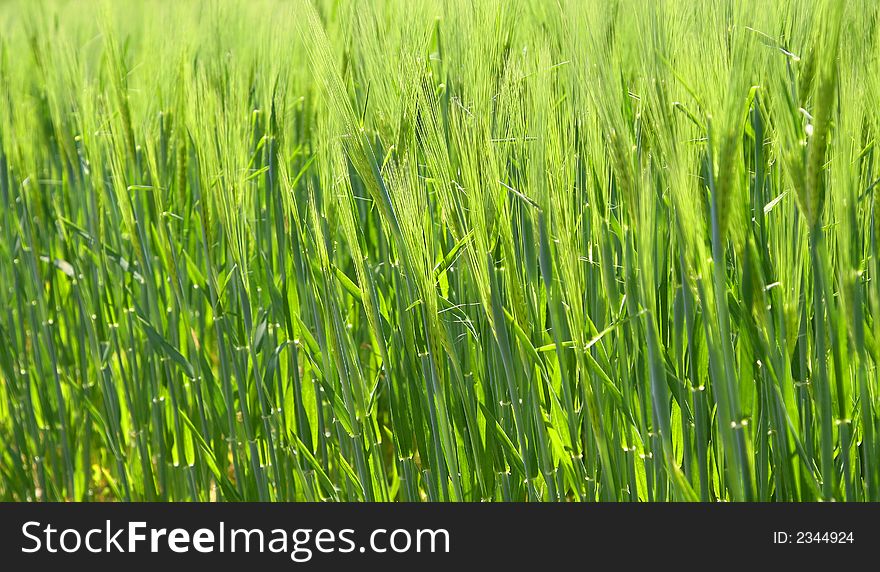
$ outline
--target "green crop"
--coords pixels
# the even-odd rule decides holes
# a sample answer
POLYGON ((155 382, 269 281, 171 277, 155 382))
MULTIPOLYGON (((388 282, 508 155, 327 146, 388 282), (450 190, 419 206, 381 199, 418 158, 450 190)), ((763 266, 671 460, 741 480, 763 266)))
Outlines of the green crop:
POLYGON ((369 0, 95 1, 0 2, 0 500, 717 501, 880 501, 877 382, 880 359, 880 219, 876 141, 880 131, 880 5, 871 0, 656 0, 369 0))

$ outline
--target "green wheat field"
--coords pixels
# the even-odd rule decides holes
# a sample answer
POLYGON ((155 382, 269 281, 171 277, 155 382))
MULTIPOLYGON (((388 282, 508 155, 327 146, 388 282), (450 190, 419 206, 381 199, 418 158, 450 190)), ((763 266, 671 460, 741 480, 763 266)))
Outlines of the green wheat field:
POLYGON ((880 362, 880 200, 880 6, 872 0, 612 0, 354 0, 150 1, 25 0, 0 2, 0 499, 16 501, 98 500, 149 501, 880 501, 878 370, 880 362))

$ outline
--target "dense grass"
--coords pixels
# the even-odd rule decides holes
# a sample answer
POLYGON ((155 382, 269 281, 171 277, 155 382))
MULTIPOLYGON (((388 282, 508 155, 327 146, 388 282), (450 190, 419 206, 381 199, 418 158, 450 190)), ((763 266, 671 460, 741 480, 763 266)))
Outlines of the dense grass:
POLYGON ((877 385, 880 348, 876 140, 880 134, 880 11, 873 0, 582 1, 422 0, 252 2, 3 2, 0 12, 0 498, 14 500, 806 500, 880 500, 877 385))

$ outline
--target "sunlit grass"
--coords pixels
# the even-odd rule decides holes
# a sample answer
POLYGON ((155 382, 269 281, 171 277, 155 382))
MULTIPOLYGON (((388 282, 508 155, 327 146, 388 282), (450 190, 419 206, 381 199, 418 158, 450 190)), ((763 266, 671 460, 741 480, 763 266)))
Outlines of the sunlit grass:
POLYGON ((869 0, 596 1, 486 0, 107 2, 46 0, 0 3, 0 500, 580 500, 584 501, 733 500, 880 500, 876 399, 880 346, 875 141, 880 132, 880 8, 869 0))

